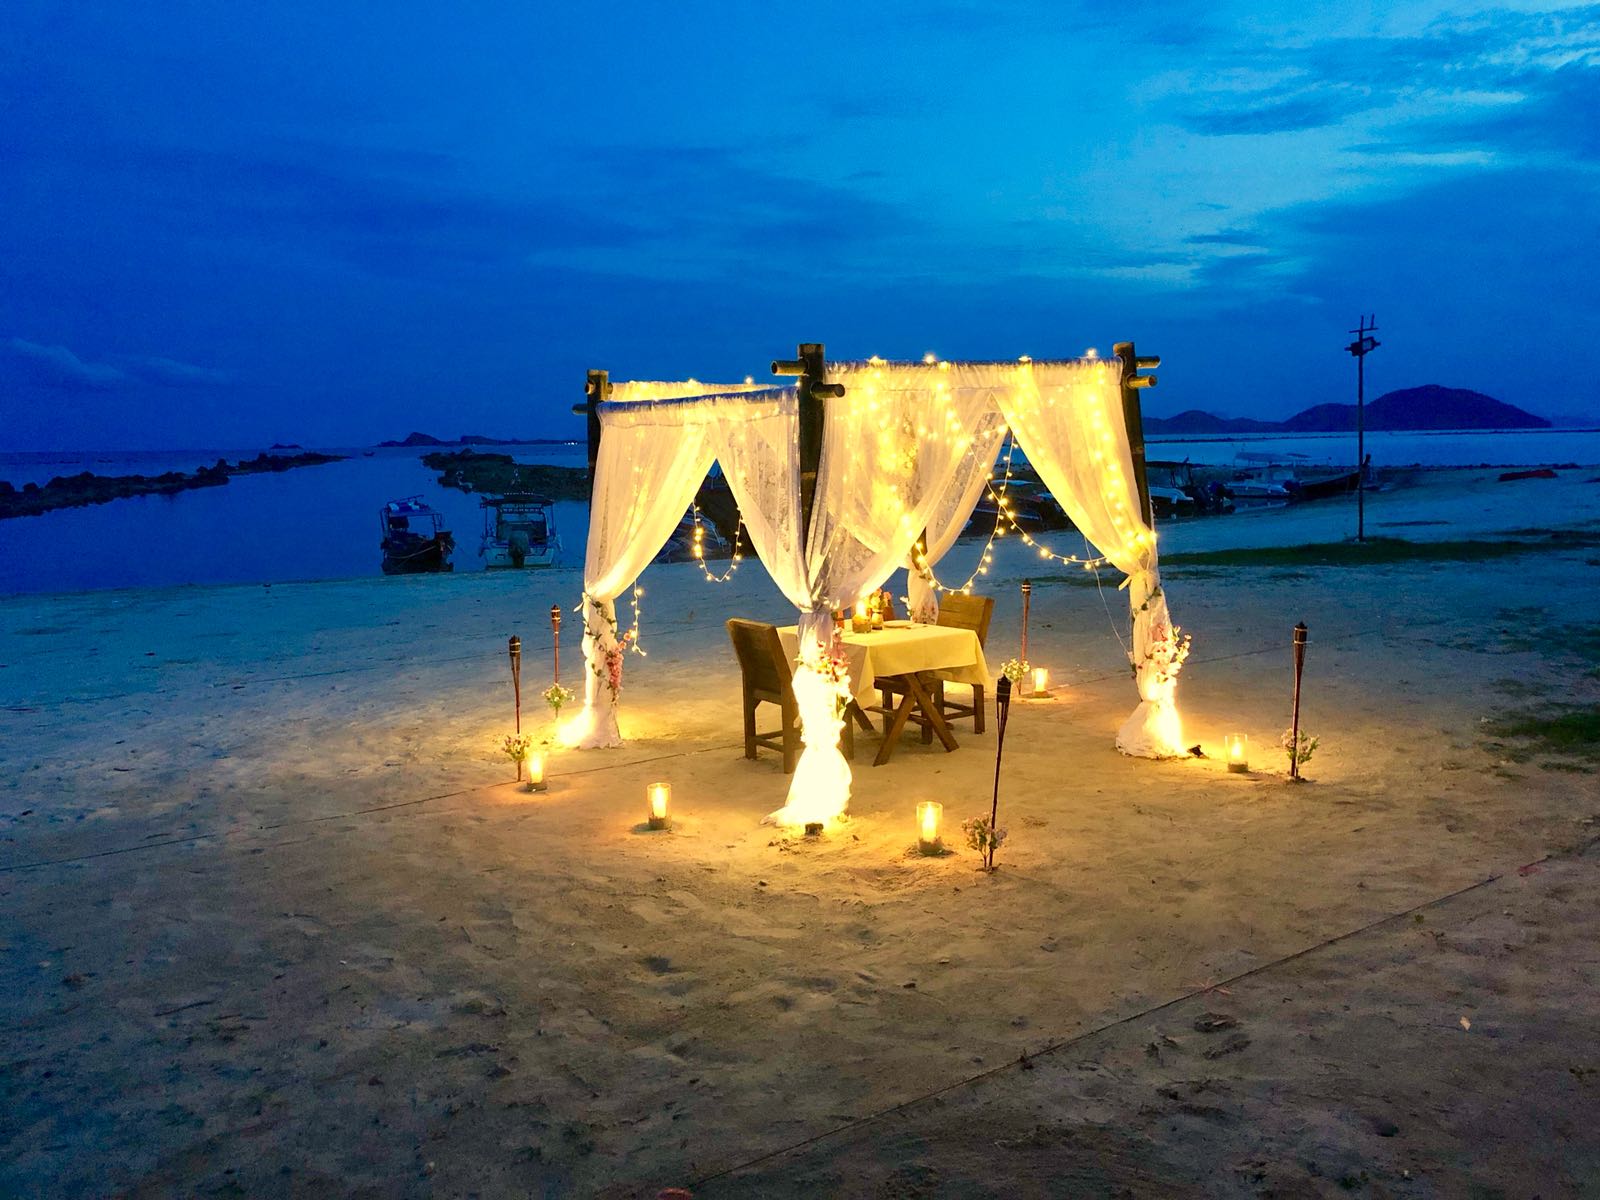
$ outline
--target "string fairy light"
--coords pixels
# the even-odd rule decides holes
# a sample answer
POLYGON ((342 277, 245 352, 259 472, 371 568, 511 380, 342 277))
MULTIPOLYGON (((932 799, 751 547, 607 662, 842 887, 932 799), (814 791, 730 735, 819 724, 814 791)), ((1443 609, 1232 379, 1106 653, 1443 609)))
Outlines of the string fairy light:
POLYGON ((624 637, 627 648, 642 656, 648 656, 641 643, 641 607, 639 603, 644 594, 644 589, 636 583, 631 592, 632 625, 624 637))
POLYGON ((736 511, 736 517, 731 562, 727 570, 719 575, 711 571, 705 564, 704 538, 705 534, 701 511, 695 501, 691 506, 694 530, 692 551, 693 559, 707 582, 719 584, 728 582, 737 570, 743 558, 741 550, 743 528, 742 515, 736 511))

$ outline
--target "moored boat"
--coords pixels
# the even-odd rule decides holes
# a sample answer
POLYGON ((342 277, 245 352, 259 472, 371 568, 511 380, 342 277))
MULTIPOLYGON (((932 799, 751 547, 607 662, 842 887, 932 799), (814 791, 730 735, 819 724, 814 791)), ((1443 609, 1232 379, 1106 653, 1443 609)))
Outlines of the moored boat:
POLYGON ((561 543, 555 529, 554 507, 552 499, 524 492, 484 497, 479 502, 484 514, 484 529, 480 551, 487 569, 549 568, 556 565, 561 543))
POLYGON ((380 510, 382 569, 385 574, 436 573, 453 570, 449 558, 454 548, 453 534, 443 527, 443 517, 425 503, 419 495, 386 503, 380 510))

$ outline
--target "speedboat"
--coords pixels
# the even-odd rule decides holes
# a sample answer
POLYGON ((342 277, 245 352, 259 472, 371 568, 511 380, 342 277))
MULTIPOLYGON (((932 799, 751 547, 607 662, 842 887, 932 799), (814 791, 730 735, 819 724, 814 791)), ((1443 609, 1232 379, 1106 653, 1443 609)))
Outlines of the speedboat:
POLYGON ((484 514, 484 529, 480 551, 487 568, 546 568, 555 566, 560 550, 560 542, 555 527, 553 500, 530 493, 509 493, 498 496, 484 496, 479 502, 484 514))
POLYGON ((443 527, 443 516, 423 502, 420 495, 386 503, 380 510, 382 568, 384 574, 435 573, 453 570, 449 557, 454 548, 453 535, 443 527))

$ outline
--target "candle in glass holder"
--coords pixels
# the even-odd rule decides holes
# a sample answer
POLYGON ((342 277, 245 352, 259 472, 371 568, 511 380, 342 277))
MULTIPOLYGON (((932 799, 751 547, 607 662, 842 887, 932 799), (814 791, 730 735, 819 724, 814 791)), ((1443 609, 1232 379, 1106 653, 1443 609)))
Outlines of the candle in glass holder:
POLYGON ((1032 669, 1032 693, 1041 697, 1048 692, 1048 682, 1049 674, 1047 668, 1037 667, 1032 669))
POLYGON ((669 808, 671 792, 671 784, 664 782, 656 782, 647 785, 647 797, 649 809, 648 828, 654 830, 663 830, 669 828, 669 808))
POLYGON ((942 850, 941 826, 943 806, 939 802, 925 801, 919 803, 916 808, 919 851, 924 854, 936 854, 942 850))
POLYGON ((1232 773, 1248 773, 1248 736, 1240 733, 1230 733, 1225 736, 1225 743, 1227 758, 1227 770, 1232 773))
POLYGON ((527 790, 531 792, 540 792, 547 790, 546 774, 547 764, 546 753, 541 750, 532 750, 525 761, 527 776, 527 790))
POLYGON ((870 604, 867 598, 863 597, 855 603, 852 621, 852 630, 857 633, 864 632, 871 628, 870 604))

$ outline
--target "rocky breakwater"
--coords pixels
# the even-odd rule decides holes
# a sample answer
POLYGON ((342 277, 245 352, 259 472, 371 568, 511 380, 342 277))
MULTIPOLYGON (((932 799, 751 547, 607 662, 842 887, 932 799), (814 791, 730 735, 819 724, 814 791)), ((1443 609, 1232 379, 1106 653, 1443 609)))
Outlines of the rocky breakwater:
POLYGON ((87 471, 73 475, 56 477, 42 485, 29 483, 20 488, 0 480, 0 518, 38 515, 55 509, 88 506, 136 496, 173 494, 196 488, 225 485, 234 475, 271 473, 340 461, 346 457, 313 452, 291 454, 260 454, 255 458, 232 464, 220 459, 212 466, 201 466, 193 472, 166 472, 156 476, 134 475, 101 476, 87 471))

